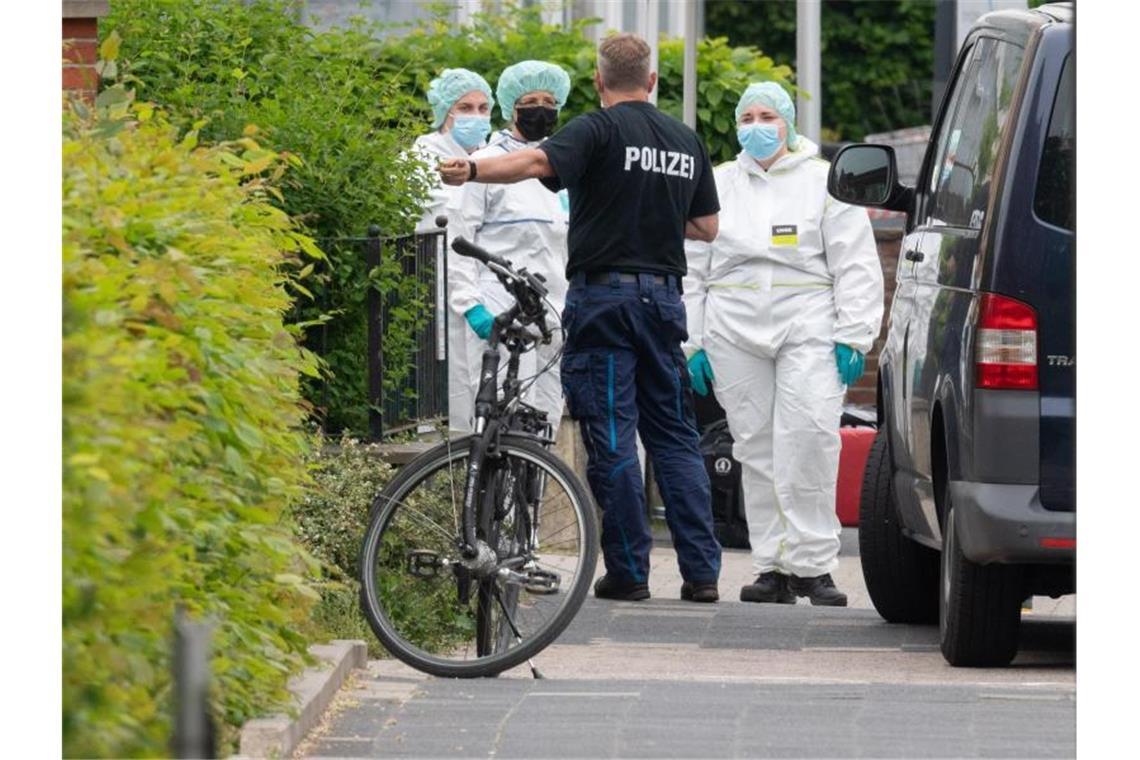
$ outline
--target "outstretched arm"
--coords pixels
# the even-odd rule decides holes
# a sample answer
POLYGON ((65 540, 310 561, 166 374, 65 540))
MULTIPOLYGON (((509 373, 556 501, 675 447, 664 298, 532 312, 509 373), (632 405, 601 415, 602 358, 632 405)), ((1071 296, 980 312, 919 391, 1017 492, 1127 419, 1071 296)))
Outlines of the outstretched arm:
POLYGON ((523 149, 503 155, 473 161, 469 159, 453 158, 440 162, 439 173, 443 183, 450 185, 461 185, 470 180, 485 183, 507 184, 531 178, 554 177, 554 172, 545 152, 538 149, 523 149), (471 177, 471 163, 476 165, 475 177, 471 177))

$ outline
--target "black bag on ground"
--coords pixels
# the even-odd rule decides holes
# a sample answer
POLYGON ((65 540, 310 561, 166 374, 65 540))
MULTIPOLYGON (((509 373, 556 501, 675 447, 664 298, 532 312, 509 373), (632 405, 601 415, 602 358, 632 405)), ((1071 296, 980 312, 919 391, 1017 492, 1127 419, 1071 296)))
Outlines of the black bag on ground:
POLYGON ((700 442, 700 448, 710 480, 715 534, 723 548, 750 548, 741 480, 741 466, 732 456, 733 440, 725 420, 721 419, 705 426, 700 442))

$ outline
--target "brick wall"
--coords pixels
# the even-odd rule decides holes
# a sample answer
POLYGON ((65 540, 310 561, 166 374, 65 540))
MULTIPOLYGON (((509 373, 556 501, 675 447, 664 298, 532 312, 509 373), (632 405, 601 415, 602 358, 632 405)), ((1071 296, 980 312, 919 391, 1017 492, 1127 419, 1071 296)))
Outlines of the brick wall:
POLYGON ((107 0, 64 0, 62 17, 62 91, 80 95, 92 100, 97 90, 99 78, 93 66, 98 59, 98 19, 108 13, 109 7, 107 0))

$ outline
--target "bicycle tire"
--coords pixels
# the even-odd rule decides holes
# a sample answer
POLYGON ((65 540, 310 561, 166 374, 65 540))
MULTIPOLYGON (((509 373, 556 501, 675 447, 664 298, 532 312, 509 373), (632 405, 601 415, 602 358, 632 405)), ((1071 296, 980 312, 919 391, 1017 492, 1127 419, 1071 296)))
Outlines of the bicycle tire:
MULTIPOLYGON (((435 676, 462 678, 489 677, 522 664, 553 642, 569 624, 584 602, 597 563, 598 533, 595 507, 589 491, 566 464, 540 445, 526 438, 504 435, 497 447, 504 461, 519 461, 542 471, 549 482, 557 483, 569 505, 580 532, 575 541, 579 552, 572 584, 558 593, 561 605, 553 615, 519 643, 505 651, 469 659, 454 659, 427 651, 399 630, 382 599, 379 586, 382 580, 392 581, 391 574, 378 572, 384 534, 400 509, 404 508, 419 520, 424 515, 403 502, 417 494, 416 488, 444 470, 454 479, 452 465, 468 459, 475 438, 471 436, 439 445, 413 460, 378 494, 371 508, 360 555, 361 608, 373 632, 391 654, 412 667, 435 676)), ((488 602, 496 602, 481 581, 470 585, 480 616, 491 614, 488 602)), ((488 619, 481 617, 475 621, 480 639, 492 634, 499 641, 503 635, 502 623, 495 632, 485 628, 488 619)), ((509 588, 514 587, 516 600, 502 604, 517 604, 518 586, 504 583, 509 588)), ((441 574, 439 586, 446 589, 447 577, 441 574)))

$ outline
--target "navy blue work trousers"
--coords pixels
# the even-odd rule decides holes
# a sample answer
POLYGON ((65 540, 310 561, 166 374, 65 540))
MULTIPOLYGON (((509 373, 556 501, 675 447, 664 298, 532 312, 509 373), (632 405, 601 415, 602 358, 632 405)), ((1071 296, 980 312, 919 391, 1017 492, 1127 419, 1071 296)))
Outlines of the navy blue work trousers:
POLYGON ((682 578, 697 583, 715 582, 719 577, 721 550, 714 533, 708 476, 700 453, 689 376, 681 345, 687 337, 686 317, 677 277, 656 278, 641 273, 633 283, 612 272, 605 284, 588 284, 581 274, 571 279, 563 317, 566 336, 560 374, 570 415, 579 422, 588 457, 588 483, 603 513, 601 542, 607 574, 620 583, 647 582, 652 541, 648 520, 644 484, 637 455, 636 438, 638 432, 647 450, 664 503, 682 578))

